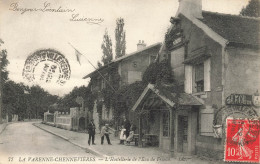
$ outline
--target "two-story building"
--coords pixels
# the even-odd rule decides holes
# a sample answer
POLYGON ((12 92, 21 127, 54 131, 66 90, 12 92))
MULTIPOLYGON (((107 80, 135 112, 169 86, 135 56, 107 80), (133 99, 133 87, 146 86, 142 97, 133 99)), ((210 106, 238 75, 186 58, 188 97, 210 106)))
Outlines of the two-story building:
MULTIPOLYGON (((157 43, 147 46, 141 39, 137 45, 137 51, 134 52, 121 57, 114 60, 100 68, 99 68, 86 76, 82 79, 91 78, 90 86, 93 93, 97 94, 97 100, 94 102, 100 101, 104 101, 101 93, 103 89, 108 87, 112 88, 112 92, 114 92, 122 86, 131 84, 137 81, 142 81, 142 76, 144 72, 150 63, 154 62, 158 56, 159 51, 162 43, 157 43)), ((98 111, 98 105, 96 102, 93 109, 93 117, 96 125, 98 126, 100 121, 99 120, 100 118, 107 121, 113 119, 113 109, 107 109, 104 103, 102 107, 102 112, 98 111), (101 115, 101 117, 98 116, 101 115)))
MULTIPOLYGON (((172 69, 175 79, 179 82, 179 87, 182 91, 178 93, 173 89, 166 86, 159 88, 151 84, 148 85, 141 95, 132 109, 140 115, 139 120, 139 134, 149 134, 157 135, 159 139, 159 147, 175 154, 181 153, 186 154, 196 154, 221 159, 224 155, 226 117, 241 118, 254 118, 260 115, 258 90, 260 90, 260 63, 259 42, 260 36, 259 30, 260 20, 257 18, 253 18, 202 11, 202 4, 201 0, 180 0, 179 8, 175 17, 170 18, 171 25, 160 51, 159 60, 167 59, 171 64, 172 69)), ((140 136, 139 140, 141 143, 142 139, 140 136)))

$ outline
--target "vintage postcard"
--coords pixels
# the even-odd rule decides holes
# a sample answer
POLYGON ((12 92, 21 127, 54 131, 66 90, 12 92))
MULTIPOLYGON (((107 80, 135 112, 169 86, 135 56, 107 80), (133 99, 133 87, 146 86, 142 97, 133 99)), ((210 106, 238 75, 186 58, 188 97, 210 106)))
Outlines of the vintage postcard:
POLYGON ((130 163, 156 163, 160 164, 185 163, 195 163, 199 164, 214 163, 245 162, 259 163, 260 77, 260 27, 260 0, 254 0, 54 0, 0 0, 0 164, 42 164, 130 163))

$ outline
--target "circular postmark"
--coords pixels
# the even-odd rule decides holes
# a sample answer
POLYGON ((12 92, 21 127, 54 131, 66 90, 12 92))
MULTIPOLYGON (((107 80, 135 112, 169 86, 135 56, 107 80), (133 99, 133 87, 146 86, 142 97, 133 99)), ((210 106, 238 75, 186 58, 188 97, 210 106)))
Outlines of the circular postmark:
POLYGON ((64 55, 57 51, 52 49, 44 49, 36 51, 26 59, 24 66, 22 76, 30 82, 37 81, 43 81, 47 83, 55 82, 62 86, 66 83, 66 81, 70 79, 71 72, 69 63, 67 59, 66 59, 64 55))

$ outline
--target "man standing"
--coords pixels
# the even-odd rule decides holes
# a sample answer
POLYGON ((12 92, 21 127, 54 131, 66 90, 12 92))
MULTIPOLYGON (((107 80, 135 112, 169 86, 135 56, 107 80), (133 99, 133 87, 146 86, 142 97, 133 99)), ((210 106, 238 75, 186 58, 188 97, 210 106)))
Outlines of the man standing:
POLYGON ((130 131, 130 129, 131 125, 129 120, 125 118, 124 119, 124 126, 126 130, 125 132, 126 136, 126 138, 128 138, 130 131))
POLYGON ((109 129, 108 124, 104 124, 106 125, 102 127, 101 132, 101 143, 103 146, 104 136, 106 136, 107 142, 109 145, 113 145, 110 143, 109 134, 109 129))
POLYGON ((88 142, 89 146, 92 138, 92 145, 95 145, 94 141, 95 139, 95 128, 96 130, 95 126, 94 121, 92 118, 91 121, 88 125, 88 129, 89 137, 88 142))

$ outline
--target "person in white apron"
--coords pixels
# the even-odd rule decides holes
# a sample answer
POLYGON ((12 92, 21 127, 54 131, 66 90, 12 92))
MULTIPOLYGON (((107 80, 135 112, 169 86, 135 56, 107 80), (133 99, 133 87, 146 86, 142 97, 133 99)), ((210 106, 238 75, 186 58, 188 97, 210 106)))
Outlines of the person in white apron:
POLYGON ((120 144, 124 144, 124 142, 126 139, 126 128, 125 130, 124 126, 122 126, 120 134, 120 144))

